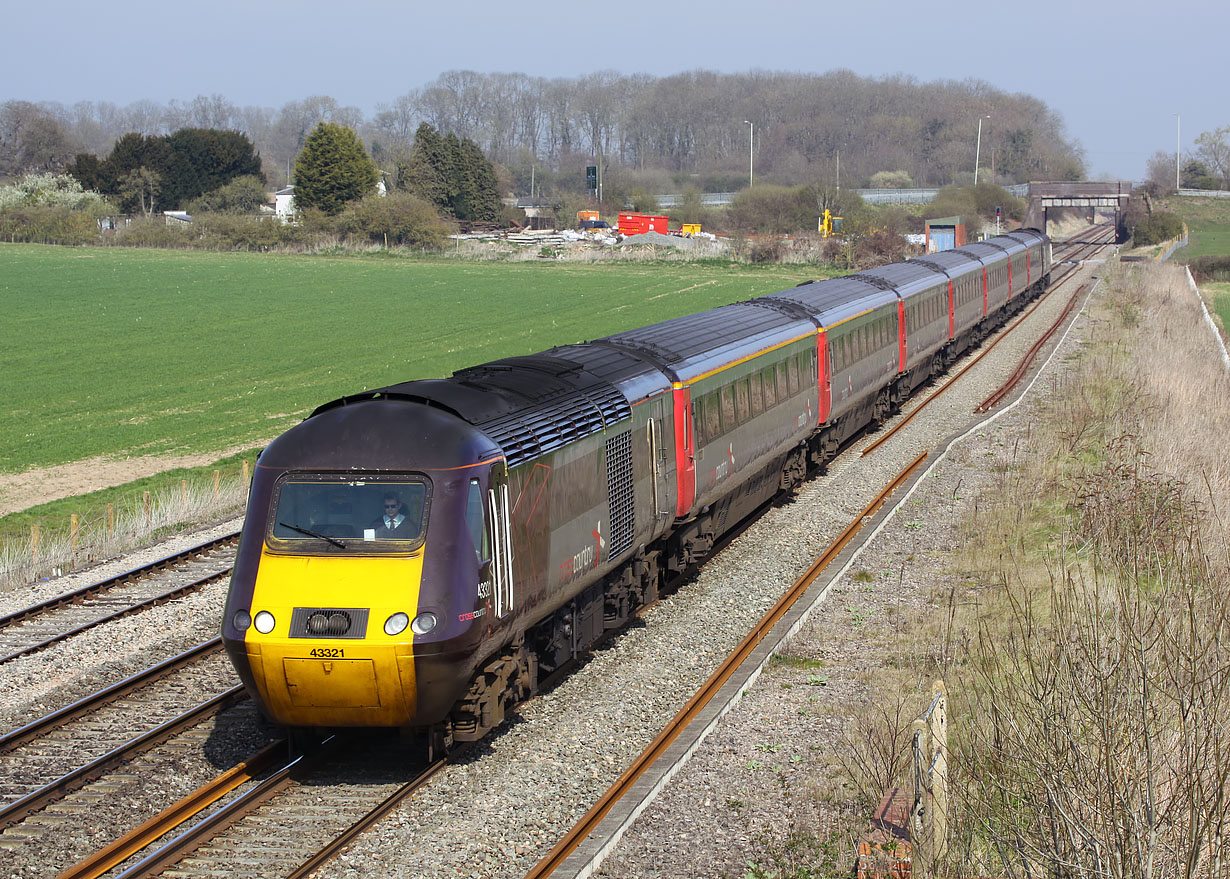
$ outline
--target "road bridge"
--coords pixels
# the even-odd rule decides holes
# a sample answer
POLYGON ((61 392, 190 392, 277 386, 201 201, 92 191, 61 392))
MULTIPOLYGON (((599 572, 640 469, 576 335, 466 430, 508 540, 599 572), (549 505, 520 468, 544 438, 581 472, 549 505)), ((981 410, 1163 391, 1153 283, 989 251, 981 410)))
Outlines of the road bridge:
POLYGON ((1034 182, 1029 183, 1028 205, 1024 226, 1046 230, 1047 219, 1054 219, 1056 209, 1078 209, 1087 215, 1090 222, 1094 222, 1098 211, 1106 212, 1114 211, 1117 229, 1122 227, 1121 222, 1131 194, 1132 184, 1126 181, 1106 182, 1034 182))

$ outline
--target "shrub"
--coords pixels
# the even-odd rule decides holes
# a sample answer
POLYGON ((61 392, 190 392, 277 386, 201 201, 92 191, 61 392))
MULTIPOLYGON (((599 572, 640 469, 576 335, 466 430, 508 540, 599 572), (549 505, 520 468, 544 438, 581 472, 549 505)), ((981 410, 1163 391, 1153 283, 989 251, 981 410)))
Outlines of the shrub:
POLYGON ((1155 211, 1138 221, 1132 231, 1134 244, 1138 246, 1148 246, 1183 237, 1184 231, 1183 222, 1179 216, 1173 213, 1165 211, 1155 211))
POLYGON ((249 214, 256 212, 266 201, 264 182, 257 176, 242 176, 234 179, 222 186, 208 192, 187 204, 186 209, 189 214, 195 215, 205 213, 249 214))
POLYGON ((82 245, 96 243, 99 239, 99 227, 97 217, 93 211, 72 209, 61 206, 32 205, 0 211, 0 239, 15 242, 69 245, 82 245))
POLYGON ((757 232, 767 234, 785 234, 814 229, 817 215, 814 192, 809 186, 787 187, 771 185, 761 185, 738 192, 730 208, 730 219, 735 228, 747 232, 757 232))
POLYGON ((200 234, 195 228, 181 224, 168 225, 164 217, 156 216, 148 218, 137 218, 117 229, 112 242, 117 245, 141 247, 166 247, 170 248, 190 246, 197 243, 200 234))
POLYGON ((440 248, 453 228, 440 218, 432 204, 417 196, 404 192, 395 192, 385 196, 371 195, 348 207, 339 219, 339 226, 347 235, 360 236, 375 243, 423 248, 440 248))
POLYGON ((913 187, 914 183, 909 174, 903 170, 883 171, 873 174, 870 179, 870 188, 877 189, 907 189, 913 187))
POLYGON ((1200 283, 1215 281, 1230 282, 1230 256, 1212 255, 1207 255, 1192 258, 1188 265, 1196 281, 1200 283))

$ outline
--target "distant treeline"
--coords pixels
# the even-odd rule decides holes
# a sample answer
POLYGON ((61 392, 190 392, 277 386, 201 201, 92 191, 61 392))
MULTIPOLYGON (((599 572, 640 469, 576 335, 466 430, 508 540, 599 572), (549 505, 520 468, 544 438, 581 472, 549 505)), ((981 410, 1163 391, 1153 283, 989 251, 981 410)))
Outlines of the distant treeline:
POLYGON ((228 129, 244 133, 260 154, 268 182, 280 186, 316 122, 336 122, 356 129, 381 167, 393 173, 404 159, 422 122, 473 141, 506 171, 505 183, 519 193, 584 188, 584 167, 602 160, 605 183, 662 192, 692 185, 703 190, 729 191, 746 184, 752 136, 756 182, 837 184, 839 153, 841 182, 848 186, 865 186, 874 173, 899 172, 915 185, 945 185, 973 175, 979 117, 983 118, 979 178, 1009 183, 1037 179, 1080 179, 1085 171, 1080 147, 1067 138, 1059 115, 1035 97, 1006 93, 977 80, 925 82, 906 76, 868 78, 840 69, 824 74, 754 72, 733 74, 693 71, 666 77, 599 72, 575 78, 545 78, 516 74, 452 71, 385 104, 371 117, 326 96, 313 96, 278 108, 238 107, 219 95, 163 104, 143 100, 126 106, 86 101, 70 106, 12 100, 0 105, 0 178, 65 168, 79 152, 108 155, 119 137, 132 132, 157 138, 185 128, 228 129))

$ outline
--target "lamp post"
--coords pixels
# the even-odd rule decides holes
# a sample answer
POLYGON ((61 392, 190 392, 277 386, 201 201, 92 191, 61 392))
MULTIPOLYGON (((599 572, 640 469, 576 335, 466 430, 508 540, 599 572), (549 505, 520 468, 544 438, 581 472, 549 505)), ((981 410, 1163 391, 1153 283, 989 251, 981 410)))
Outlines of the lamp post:
POLYGON ((754 123, 748 120, 744 120, 744 124, 749 124, 749 189, 753 184, 754 152, 754 123))
POLYGON ((976 146, 976 156, 974 174, 974 186, 976 186, 978 181, 978 167, 980 159, 980 151, 981 129, 983 119, 987 119, 991 118, 989 115, 979 116, 978 125, 978 132, 976 146))
POLYGON ((1181 118, 1180 114, 1174 114, 1176 117, 1176 190, 1180 189, 1180 174, 1181 130, 1181 118))

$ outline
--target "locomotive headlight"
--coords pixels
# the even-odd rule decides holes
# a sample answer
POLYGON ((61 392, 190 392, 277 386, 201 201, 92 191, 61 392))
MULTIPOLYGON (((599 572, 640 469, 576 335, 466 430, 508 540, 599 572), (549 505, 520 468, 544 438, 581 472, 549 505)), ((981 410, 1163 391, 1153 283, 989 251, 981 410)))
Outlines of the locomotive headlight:
POLYGON ((234 614, 232 623, 235 629, 240 632, 246 631, 252 624, 252 618, 249 612, 245 609, 241 609, 234 614))
POLYGON ((384 625, 384 632, 390 636, 395 636, 403 632, 406 628, 410 621, 408 615, 402 611, 389 616, 384 625))
POLYGON ((420 635, 424 635, 433 631, 437 624, 437 618, 435 614, 430 612, 424 612, 416 617, 411 626, 413 632, 420 635))
POLYGON ((254 622, 255 628, 262 634, 267 634, 273 631, 276 624, 274 616, 269 611, 260 611, 255 615, 254 622))

